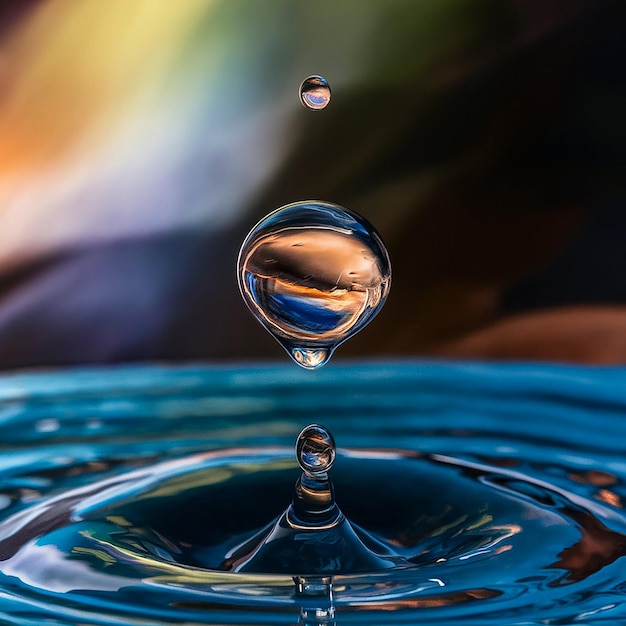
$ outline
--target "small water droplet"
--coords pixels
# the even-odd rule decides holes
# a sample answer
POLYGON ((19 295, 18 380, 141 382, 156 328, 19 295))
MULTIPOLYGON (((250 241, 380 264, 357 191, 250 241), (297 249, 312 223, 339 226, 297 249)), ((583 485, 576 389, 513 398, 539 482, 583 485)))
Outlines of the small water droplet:
POLYGON ((335 458, 335 443, 332 434, 323 426, 316 424, 311 424, 302 430, 297 439, 296 444, 296 454, 298 462, 301 468, 305 473, 313 476, 328 472, 332 466, 335 458))
POLYGON ((324 109, 329 104, 331 97, 331 90, 328 82, 324 77, 317 75, 311 75, 301 83, 299 92, 301 102, 307 109, 316 111, 324 109))
POLYGON ((324 364, 330 357, 329 350, 325 349, 297 348, 291 349, 291 355, 295 362, 307 369, 314 369, 324 364))
POLYGON ((238 260, 238 277, 240 289, 245 302, 258 320, 280 343, 295 362, 307 369, 314 369, 328 362, 335 348, 370 322, 383 306, 389 291, 391 280, 390 261, 384 244, 374 229, 365 219, 335 204, 317 201, 304 201, 285 206, 268 215, 253 228, 243 243, 238 260))

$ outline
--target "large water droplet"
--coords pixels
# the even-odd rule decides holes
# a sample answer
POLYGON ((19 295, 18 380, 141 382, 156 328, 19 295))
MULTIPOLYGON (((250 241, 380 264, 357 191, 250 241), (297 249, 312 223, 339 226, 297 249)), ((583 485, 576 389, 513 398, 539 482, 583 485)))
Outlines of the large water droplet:
POLYGON ((268 215, 253 228, 243 243, 238 260, 238 277, 241 293, 247 305, 261 323, 283 346, 295 362, 307 369, 314 369, 326 363, 337 346, 364 327, 381 309, 389 292, 391 280, 391 266, 385 246, 373 227, 363 218, 335 204, 317 201, 304 201, 285 206, 268 215))
POLYGON ((329 104, 331 97, 331 90, 328 82, 324 77, 317 75, 313 75, 308 77, 301 83, 299 92, 301 102, 307 109, 316 111, 324 109, 329 104))

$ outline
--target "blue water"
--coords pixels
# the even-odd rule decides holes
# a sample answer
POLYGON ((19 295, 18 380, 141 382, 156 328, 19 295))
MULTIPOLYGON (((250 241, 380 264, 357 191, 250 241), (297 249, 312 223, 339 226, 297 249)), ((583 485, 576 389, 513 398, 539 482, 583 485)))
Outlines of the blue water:
POLYGON ((321 422, 331 430, 339 448, 332 474, 337 502, 350 520, 406 565, 377 572, 342 573, 334 578, 335 624, 614 624, 626 621, 626 516, 622 507, 626 493, 626 369, 599 369, 535 365, 446 364, 407 362, 332 366, 310 373, 291 366, 241 367, 134 367, 4 375, 0 382, 0 624, 303 624, 291 577, 276 573, 246 574, 229 571, 227 553, 272 523, 289 503, 299 471, 293 453, 294 438, 306 423, 321 422))
MULTIPOLYGON (((339 325, 342 321, 343 316, 337 312, 319 307, 319 303, 312 299, 308 300, 301 297, 296 297, 273 295, 268 295, 266 305, 267 309, 274 315, 282 315, 284 322, 296 328, 305 327, 309 333, 325 333, 339 325)), ((249 282, 255 285, 255 279, 251 278, 249 282)))

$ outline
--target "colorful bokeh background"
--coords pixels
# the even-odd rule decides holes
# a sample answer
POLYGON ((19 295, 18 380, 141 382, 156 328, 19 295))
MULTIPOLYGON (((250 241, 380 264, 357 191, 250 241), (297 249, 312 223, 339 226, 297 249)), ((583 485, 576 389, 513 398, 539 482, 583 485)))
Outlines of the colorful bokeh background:
POLYGON ((394 268, 394 285, 387 305, 377 320, 339 351, 337 357, 419 355, 465 358, 545 359, 606 363, 626 360, 626 2, 603 0, 169 0, 7 0, 0 5, 0 368, 13 368, 152 360, 287 358, 249 315, 236 291, 235 266, 238 246, 257 219, 284 203, 313 198, 339 203, 368 217, 387 241, 394 268), (302 108, 296 93, 302 78, 314 73, 326 76, 334 94, 328 109, 313 113, 302 108))

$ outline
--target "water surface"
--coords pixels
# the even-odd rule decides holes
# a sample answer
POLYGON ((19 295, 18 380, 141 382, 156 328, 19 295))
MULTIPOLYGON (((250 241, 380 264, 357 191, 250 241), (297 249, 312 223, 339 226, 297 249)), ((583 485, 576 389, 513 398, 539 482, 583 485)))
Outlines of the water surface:
POLYGON ((356 528, 362 528, 404 565, 378 572, 343 572, 334 577, 335 624, 397 624, 404 623, 523 624, 616 623, 626 619, 624 560, 626 532, 623 443, 626 439, 626 370, 530 365, 444 364, 407 362, 330 366, 322 371, 306 372, 291 366, 239 367, 135 367, 4 375, 0 380, 0 427, 3 450, 0 460, 0 614, 5 624, 298 624, 301 606, 290 575, 230 572, 227 553, 269 525, 287 508, 299 473, 293 451, 294 438, 306 423, 321 422, 331 429, 339 448, 332 474, 337 501, 356 528))

